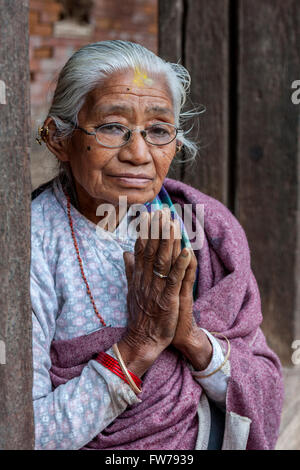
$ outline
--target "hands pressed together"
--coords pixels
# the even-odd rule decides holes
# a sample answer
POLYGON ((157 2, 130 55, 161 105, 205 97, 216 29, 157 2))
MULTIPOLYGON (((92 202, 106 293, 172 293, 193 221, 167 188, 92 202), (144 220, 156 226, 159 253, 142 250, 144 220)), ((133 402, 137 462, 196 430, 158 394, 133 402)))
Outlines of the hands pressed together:
POLYGON ((124 252, 124 259, 128 284, 128 290, 127 303, 129 316, 126 334, 118 344, 119 349, 125 363, 130 370, 141 377, 157 358, 163 350, 171 344, 185 355, 190 361, 196 370, 203 370, 209 364, 212 353, 212 347, 205 333, 197 326, 193 316, 193 288, 197 264, 196 258, 192 250, 185 248, 181 251, 181 233, 179 220, 171 220, 171 212, 166 208, 150 214, 146 213, 142 215, 142 222, 146 228, 136 242, 134 255, 128 252, 124 252), (159 277, 154 271, 166 276, 166 278, 159 277), (156 228, 158 236, 153 237, 156 228))

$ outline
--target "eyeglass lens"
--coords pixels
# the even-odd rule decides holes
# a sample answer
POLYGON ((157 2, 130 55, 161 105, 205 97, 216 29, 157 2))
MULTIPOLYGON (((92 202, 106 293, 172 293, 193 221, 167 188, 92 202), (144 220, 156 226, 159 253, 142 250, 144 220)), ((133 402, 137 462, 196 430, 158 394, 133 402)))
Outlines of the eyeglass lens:
MULTIPOLYGON (((96 131, 96 138, 99 143, 105 146, 114 147, 122 146, 126 144, 129 140, 132 133, 127 127, 117 123, 113 123, 100 126, 96 131)), ((158 123, 151 126, 141 132, 147 142, 151 144, 158 145, 165 145, 171 142, 176 136, 176 128, 171 125, 162 123, 158 123)))

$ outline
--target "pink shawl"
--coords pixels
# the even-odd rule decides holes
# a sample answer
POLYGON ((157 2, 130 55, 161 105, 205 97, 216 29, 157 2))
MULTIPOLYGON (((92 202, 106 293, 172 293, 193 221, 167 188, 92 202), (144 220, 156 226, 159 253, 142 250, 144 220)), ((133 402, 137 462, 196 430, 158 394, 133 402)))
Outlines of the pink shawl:
MULTIPOLYGON (((165 179, 164 186, 173 202, 182 204, 204 204, 204 243, 200 250, 195 251, 198 261, 197 299, 194 304, 194 315, 198 325, 210 331, 219 331, 226 335, 231 342, 230 375, 226 400, 226 415, 234 413, 252 420, 246 449, 273 449, 277 440, 283 399, 283 384, 279 359, 267 345, 260 327, 262 318, 259 291, 251 269, 249 248, 245 234, 238 221, 224 205, 212 198, 178 181, 165 179)), ((202 390, 200 385, 193 379, 183 357, 171 346, 162 354, 143 377, 143 390, 140 403, 130 406, 112 423, 89 443, 83 449, 194 449, 197 437, 198 423, 197 409, 202 390)), ((50 373, 54 388, 81 373, 82 369, 97 352, 107 349, 125 333, 122 328, 105 328, 90 335, 66 341, 53 341, 51 348, 52 367, 50 373)), ((226 343, 220 339, 221 344, 226 348, 226 343)))

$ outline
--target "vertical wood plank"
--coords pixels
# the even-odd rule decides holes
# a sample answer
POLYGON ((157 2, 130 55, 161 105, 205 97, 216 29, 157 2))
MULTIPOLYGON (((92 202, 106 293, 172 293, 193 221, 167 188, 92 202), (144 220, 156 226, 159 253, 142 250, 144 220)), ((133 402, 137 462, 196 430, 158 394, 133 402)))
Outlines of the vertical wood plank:
POLYGON ((4 346, 0 363, 0 449, 31 449, 34 445, 32 398, 32 386, 31 319, 29 270, 30 266, 30 194, 31 190, 29 164, 30 120, 28 39, 28 0, 0 0, 0 79, 5 85, 5 99, 1 98, 0 111, 0 146, 1 150, 0 169, 0 294, 0 340, 4 346))
POLYGON ((217 0, 211 3, 204 0, 187 0, 183 1, 161 0, 159 10, 160 14, 159 41, 159 53, 163 58, 175 62, 179 60, 189 71, 192 79, 191 94, 186 109, 190 109, 194 106, 202 105, 206 106, 206 112, 200 116, 191 136, 197 140, 200 146, 200 150, 195 162, 179 166, 175 160, 169 176, 183 181, 227 204, 228 200, 228 134, 229 130, 228 101, 229 59, 229 0, 217 0))
MULTIPOLYGON (((183 48, 184 8, 184 0, 159 0, 159 24, 158 47, 158 53, 163 59, 173 63, 179 63, 184 65, 183 48)), ((168 176, 177 180, 183 180, 183 168, 184 164, 179 162, 183 158, 182 153, 179 153, 177 157, 173 160, 168 176)))
POLYGON ((184 9, 183 0, 160 0, 158 5, 159 13, 159 32, 158 43, 159 53, 166 61, 177 63, 179 60, 182 64, 182 26, 184 9))
POLYGON ((237 152, 238 158, 236 204, 236 214, 246 231, 250 245, 253 249, 252 264, 260 289, 264 319, 263 328, 269 344, 279 355, 283 363, 291 365, 291 343, 300 333, 299 288, 299 236, 296 231, 299 226, 299 139, 300 105, 296 106, 291 100, 291 85, 293 81, 300 78, 300 58, 299 54, 300 34, 299 0, 242 0, 240 4, 239 19, 239 104, 237 152))
POLYGON ((205 0, 186 0, 186 37, 184 45, 185 51, 185 65, 192 77, 192 89, 191 98, 194 105, 204 104, 206 111, 200 118, 199 137, 200 150, 195 163, 185 165, 184 181, 203 192, 210 195, 227 204, 228 200, 228 135, 229 129, 228 100, 229 78, 229 0, 216 0, 212 3, 205 0))

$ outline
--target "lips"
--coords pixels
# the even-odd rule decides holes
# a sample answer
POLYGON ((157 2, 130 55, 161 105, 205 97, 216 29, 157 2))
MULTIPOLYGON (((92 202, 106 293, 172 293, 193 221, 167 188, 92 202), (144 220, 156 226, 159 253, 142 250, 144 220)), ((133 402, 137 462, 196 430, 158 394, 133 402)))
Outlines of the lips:
POLYGON ((123 174, 113 175, 108 175, 116 179, 117 183, 122 186, 134 188, 145 187, 155 178, 149 176, 149 175, 141 173, 137 174, 127 173, 121 173, 123 174))
POLYGON ((122 173, 123 174, 113 175, 108 175, 110 176, 118 178, 127 178, 142 179, 146 179, 151 180, 154 178, 149 176, 150 175, 140 173, 140 174, 122 173))

